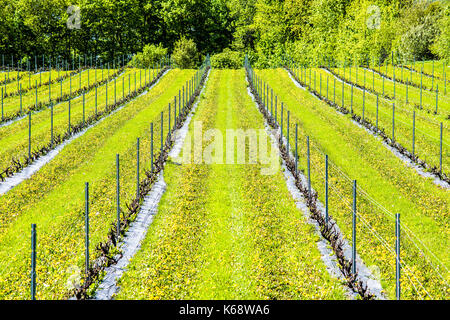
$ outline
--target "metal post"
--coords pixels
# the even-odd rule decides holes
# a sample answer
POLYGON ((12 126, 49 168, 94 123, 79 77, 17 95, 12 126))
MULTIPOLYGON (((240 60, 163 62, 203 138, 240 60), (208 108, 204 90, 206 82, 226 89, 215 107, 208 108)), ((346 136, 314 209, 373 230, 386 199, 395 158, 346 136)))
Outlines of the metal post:
POLYGON ((136 158, 137 164, 137 177, 136 175, 137 182, 136 187, 137 185, 136 192, 136 198, 139 199, 140 195, 140 139, 138 136, 137 141, 137 160, 136 158))
POLYGON ((153 172, 154 168, 153 158, 154 160, 153 151, 153 121, 150 125, 150 132, 151 140, 150 145, 151 161, 151 172, 153 172))
POLYGON ((379 95, 377 94, 376 112, 376 132, 378 135, 378 122, 379 106, 379 95))
POLYGON ((442 164, 443 144, 443 124, 441 121, 440 126, 440 172, 441 176, 443 172, 442 164))
POLYGON ((289 158, 289 135, 290 123, 289 125, 290 119, 290 112, 288 109, 287 114, 287 138, 286 136, 287 140, 287 152, 289 158))
POLYGON ((83 97, 82 103, 83 101, 83 106, 82 104, 83 110, 82 108, 83 112, 83 126, 85 126, 85 92, 83 92, 83 96, 82 99, 83 97))
POLYGON ((120 211, 121 213, 120 204, 120 183, 119 158, 119 154, 116 154, 116 200, 117 220, 117 241, 116 245, 118 245, 118 242, 120 234, 120 211))
POLYGON ((392 124, 392 142, 396 141, 395 140, 395 103, 393 103, 393 109, 392 124))
POLYGON ((163 125, 164 127, 163 118, 163 112, 161 112, 161 128, 160 145, 160 158, 162 157, 163 147, 163 125))
POLYGON ((35 296, 36 294, 36 243, 36 224, 32 224, 31 227, 31 279, 31 300, 36 300, 35 296))
POLYGON ((53 128, 53 104, 50 105, 51 113, 51 147, 53 148, 54 133, 52 132, 54 131, 53 128))
POLYGON ((356 180, 354 180, 353 183, 353 206, 352 225, 352 273, 356 275, 356 180))
POLYGON ((28 158, 31 159, 31 111, 29 111, 28 114, 28 123, 29 127, 28 134, 28 158))
POLYGON ((88 275, 89 267, 89 184, 87 181, 85 184, 85 272, 86 276, 88 275))
POLYGON ((68 132, 70 135, 71 129, 71 98, 69 97, 68 113, 68 132))
POLYGON ((325 155, 325 221, 327 225, 328 223, 329 216, 328 199, 328 194, 329 190, 328 183, 328 155, 325 155))
POLYGON ((295 172, 297 175, 298 171, 298 123, 296 123, 295 128, 295 172))
POLYGON ((308 183, 308 196, 311 197, 311 186, 310 169, 310 143, 309 136, 307 136, 307 165, 308 183))
POLYGON ((396 251, 396 300, 400 300, 401 295, 401 291, 400 280, 401 275, 400 270, 401 272, 400 253, 400 214, 396 213, 396 225, 395 229, 396 235, 396 243, 395 247, 396 251))
POLYGON ((415 111, 413 111, 413 124, 412 141, 412 156, 414 160, 415 157, 415 128, 415 111))

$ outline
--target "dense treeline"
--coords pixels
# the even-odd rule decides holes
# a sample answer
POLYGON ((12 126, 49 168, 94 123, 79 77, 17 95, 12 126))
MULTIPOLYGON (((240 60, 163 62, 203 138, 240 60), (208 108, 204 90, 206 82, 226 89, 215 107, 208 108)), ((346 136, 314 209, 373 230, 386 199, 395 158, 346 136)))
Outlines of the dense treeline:
POLYGON ((450 16, 449 1, 403 0, 76 0, 0 0, 0 53, 23 57, 43 54, 68 58, 74 54, 87 54, 100 55, 106 61, 115 56, 140 52, 147 43, 163 44, 171 53, 176 42, 182 37, 193 40, 201 54, 222 52, 225 48, 247 53, 255 65, 268 65, 280 63, 285 53, 299 61, 312 61, 323 56, 332 56, 339 61, 356 59, 363 61, 389 58, 391 51, 398 52, 397 59, 413 59, 448 58, 450 54, 450 16), (72 5, 78 6, 80 10, 80 28, 69 29, 66 22, 76 23, 77 13, 67 8, 72 5))

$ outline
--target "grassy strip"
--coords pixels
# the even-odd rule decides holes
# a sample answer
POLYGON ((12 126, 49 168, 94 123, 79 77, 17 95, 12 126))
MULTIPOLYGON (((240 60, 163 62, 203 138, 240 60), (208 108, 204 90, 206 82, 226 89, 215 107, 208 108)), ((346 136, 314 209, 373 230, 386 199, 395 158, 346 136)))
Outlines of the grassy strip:
MULTIPOLYGON (((32 136, 31 143, 33 148, 30 157, 28 154, 28 118, 7 127, 0 128, 0 137, 4 136, 0 142, 0 163, 4 163, 7 165, 0 169, 0 181, 15 174, 75 134, 88 127, 112 112, 122 105, 133 99, 143 92, 157 81, 168 68, 163 68, 155 78, 139 87, 135 87, 125 95, 126 90, 124 86, 120 86, 116 93, 114 90, 109 89, 109 95, 106 94, 106 85, 97 89, 97 101, 101 107, 100 112, 95 104, 95 90, 85 96, 85 103, 87 100, 87 105, 83 108, 83 100, 80 96, 74 103, 70 102, 57 105, 54 110, 54 117, 53 122, 54 132, 53 141, 51 138, 50 125, 50 116, 51 110, 47 110, 38 114, 32 121, 32 136), (70 104, 70 127, 67 112, 70 104)), ((124 74, 121 78, 123 82, 131 72, 124 74)))
POLYGON ((450 111, 450 97, 443 96, 438 102, 438 109, 436 113, 436 93, 426 91, 422 92, 422 105, 420 102, 420 90, 414 87, 410 87, 400 83, 395 83, 395 100, 394 97, 394 82, 383 80, 384 78, 372 71, 366 79, 365 73, 365 69, 361 69, 353 74, 352 69, 332 68, 324 68, 342 80, 343 79, 347 82, 361 89, 365 89, 368 93, 372 93, 381 97, 391 100, 391 103, 395 101, 396 105, 402 108, 406 108, 411 111, 416 110, 416 116, 426 116, 435 121, 442 121, 446 120, 450 111), (422 110, 426 112, 422 114, 422 110))
POLYGON ((400 68, 403 65, 404 68, 410 70, 410 69, 418 73, 423 72, 423 75, 430 77, 434 76, 435 78, 443 80, 445 79, 448 83, 450 80, 447 75, 448 66, 446 60, 436 61, 430 61, 426 61, 418 62, 411 64, 400 64, 400 68))
POLYGON ((125 79, 134 72, 131 70, 118 78, 114 78, 114 82, 122 80, 120 85, 116 88, 112 90, 110 85, 109 94, 107 94, 107 83, 103 86, 89 92, 84 98, 85 105, 83 109, 83 96, 74 100, 56 105, 53 111, 54 116, 53 123, 54 136, 52 142, 51 135, 51 110, 47 109, 32 117, 32 133, 31 144, 32 148, 31 157, 28 154, 28 119, 22 119, 7 127, 0 128, 0 163, 5 163, 5 167, 0 169, 0 181, 4 181, 5 178, 11 176, 47 153, 58 145, 83 129, 93 124, 125 103, 133 99, 155 83, 162 75, 166 71, 166 67, 158 73, 155 79, 148 79, 148 81, 139 87, 130 88, 125 88, 125 79), (68 110, 70 107, 70 128, 69 123, 68 110))
MULTIPOLYGON (((0 245, 0 298, 17 299, 24 299, 28 297, 29 287, 29 239, 28 235, 30 223, 36 223, 38 232, 37 287, 37 299, 58 299, 70 297, 82 284, 84 265, 84 182, 90 182, 90 259, 91 263, 89 272, 98 266, 97 258, 103 255, 102 244, 111 232, 110 224, 115 224, 116 217, 115 192, 115 154, 120 154, 121 188, 121 212, 126 213, 125 204, 132 204, 136 196, 136 138, 141 136, 141 170, 150 166, 150 155, 148 151, 150 142, 148 129, 151 121, 155 122, 155 132, 159 132, 161 125, 164 125, 164 132, 168 132, 168 122, 159 123, 161 110, 167 115, 167 105, 174 95, 178 93, 178 88, 194 73, 189 70, 181 71, 175 70, 170 72, 147 94, 140 97, 93 128, 62 150, 54 159, 31 178, 18 186, 0 199, 1 222, 0 245)), ((153 142, 156 150, 160 150, 159 137, 156 133, 153 142)))
POLYGON ((439 93, 444 97, 444 83, 442 80, 421 75, 421 73, 415 72, 411 72, 411 70, 402 70, 402 67, 388 65, 386 66, 372 67, 368 66, 367 69, 375 72, 382 76, 394 81, 394 77, 396 82, 409 85, 413 87, 418 88, 427 91, 435 92, 437 87, 439 88, 439 93))
MULTIPOLYGON (((376 138, 356 126, 348 120, 349 115, 343 116, 337 113, 323 102, 317 101, 307 91, 297 88, 286 73, 280 70, 257 71, 258 76, 273 87, 285 104, 284 115, 284 132, 286 132, 286 111, 290 109, 290 132, 289 137, 292 148, 296 144, 293 124, 297 123, 299 127, 299 169, 307 172, 306 155, 306 136, 311 138, 311 180, 315 190, 324 190, 325 152, 335 165, 330 165, 330 194, 329 203, 330 213, 337 222, 345 238, 351 242, 352 226, 351 216, 352 204, 352 179, 356 179, 362 190, 358 188, 357 199, 358 219, 356 233, 358 252, 367 265, 380 267, 382 285, 390 297, 394 297, 395 279, 395 257, 392 253, 394 246, 394 220, 391 214, 380 209, 379 205, 401 215, 403 228, 410 228, 409 237, 404 234, 402 238, 402 258, 407 266, 402 272, 403 282, 403 296, 418 299, 429 296, 419 285, 420 281, 433 297, 442 297, 446 294, 448 278, 448 257, 441 249, 443 239, 441 235, 448 234, 448 216, 449 208, 447 191, 439 188, 428 179, 418 176, 414 169, 405 167, 404 163, 378 142, 376 138), (428 260, 439 267, 439 272, 444 275, 443 281, 428 260), (426 252, 425 257, 419 250, 426 252), (408 277, 412 278, 414 282, 410 282, 408 277), (378 236, 385 241, 379 241, 378 236)), ((325 204, 324 192, 319 191, 319 199, 325 204)))
POLYGON ((0 124, 13 120, 29 112, 33 112, 42 110, 56 104, 76 98, 85 92, 87 92, 110 81, 123 72, 124 68, 121 68, 108 75, 100 80, 92 82, 89 80, 95 75, 96 71, 88 69, 87 72, 79 72, 78 83, 79 88, 75 90, 72 89, 72 77, 63 81, 59 85, 51 86, 50 84, 50 96, 49 93, 49 87, 40 87, 37 91, 38 100, 36 102, 36 91, 30 92, 22 97, 22 102, 19 96, 10 97, 9 101, 3 101, 3 116, 0 124), (90 72, 93 74, 89 76, 90 72))
MULTIPOLYGON (((139 251, 120 281, 119 299, 341 299, 345 296, 339 283, 326 272, 315 243, 317 237, 291 198, 280 170, 272 175, 261 174, 262 164, 221 164, 219 148, 214 151, 218 164, 191 163, 177 164, 177 158, 165 168, 164 178, 169 187, 163 197, 157 214, 139 251)), ((267 139, 262 126, 263 121, 247 93, 243 70, 213 70, 204 95, 194 116, 190 131, 192 137, 194 123, 202 123, 202 135, 214 128, 224 133, 228 129, 261 129, 264 133, 262 139, 267 139)), ((196 152, 185 147, 183 152, 195 158, 196 152)), ((202 146, 202 155, 208 154, 209 146, 202 146)))
POLYGON ((29 72, 21 71, 4 71, 4 79, 2 80, 0 80, 0 85, 3 85, 11 83, 15 81, 19 80, 25 76, 29 72), (10 77, 9 74, 12 73, 12 72, 16 74, 16 77, 10 77))
POLYGON ((21 92, 23 95, 32 90, 38 88, 52 84, 58 83, 78 74, 81 74, 86 68, 82 68, 77 70, 71 71, 64 71, 64 74, 62 76, 60 71, 54 70, 36 74, 30 72, 19 80, 9 84, 3 86, 3 96, 5 100, 7 97, 19 96, 21 92), (44 78, 44 81, 41 80, 44 78))
MULTIPOLYGON (((409 123, 409 111, 401 108, 396 107, 395 118, 395 135, 393 138, 392 106, 382 100, 377 103, 377 98, 372 95, 362 93, 358 90, 352 90, 351 86, 338 80, 343 85, 338 85, 334 91, 335 81, 333 80, 330 91, 328 87, 325 94, 325 89, 319 85, 319 89, 317 89, 315 80, 312 80, 313 74, 302 74, 302 79, 298 78, 294 71, 288 68, 288 72, 303 86, 307 87, 314 95, 339 111, 345 114, 351 113, 352 119, 376 134, 381 136, 385 143, 396 149, 402 154, 426 170, 431 172, 442 180, 450 182, 447 172, 450 170, 450 166, 447 148, 443 144, 442 168, 442 172, 439 165, 440 161, 440 143, 439 139, 440 127, 433 123, 429 122, 427 118, 421 118, 417 117, 415 124, 415 135, 414 154, 411 148, 404 147, 412 144, 412 137, 413 133, 412 124, 409 123), (434 132, 436 136, 435 140, 429 133, 434 132)), ((448 128, 443 127, 443 143, 447 144, 449 133, 448 128)), ((317 69, 318 75, 327 75, 323 69, 317 69)), ((314 72, 314 79, 316 79, 316 72, 314 72)))

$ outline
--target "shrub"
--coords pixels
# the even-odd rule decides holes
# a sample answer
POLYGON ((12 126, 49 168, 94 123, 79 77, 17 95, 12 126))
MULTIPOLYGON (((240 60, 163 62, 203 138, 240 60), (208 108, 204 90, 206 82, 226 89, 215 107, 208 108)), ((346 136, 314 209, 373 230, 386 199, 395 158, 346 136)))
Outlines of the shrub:
POLYGON ((181 37, 175 44, 173 53, 172 57, 177 67, 182 68, 182 69, 193 68, 197 66, 199 58, 199 56, 195 42, 191 39, 186 39, 185 37, 181 37))
POLYGON ((139 68, 148 68, 152 66, 161 60, 167 53, 167 48, 165 48, 160 44, 156 45, 152 44, 147 44, 144 48, 142 52, 137 53, 133 58, 129 64, 132 66, 139 68))
POLYGON ((223 52, 216 54, 211 57, 211 65, 213 68, 226 69, 238 69, 242 67, 243 66, 243 62, 244 56, 241 52, 236 51, 232 51, 232 50, 228 48, 223 51, 223 52))

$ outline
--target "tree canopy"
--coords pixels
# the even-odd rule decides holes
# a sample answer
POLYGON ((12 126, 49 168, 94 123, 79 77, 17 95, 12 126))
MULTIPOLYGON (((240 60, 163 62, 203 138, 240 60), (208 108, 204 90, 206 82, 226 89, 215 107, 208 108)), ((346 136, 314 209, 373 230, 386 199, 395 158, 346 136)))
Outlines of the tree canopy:
POLYGON ((31 57, 35 55, 61 56, 67 58, 74 54, 90 54, 101 56, 103 60, 110 60, 115 56, 142 51, 145 45, 162 43, 171 53, 177 41, 182 38, 192 39, 201 55, 218 53, 227 48, 248 54, 253 63, 264 66, 278 64, 286 53, 297 60, 311 62, 323 56, 331 56, 340 61, 357 58, 362 61, 372 59, 386 59, 392 51, 398 51, 401 58, 410 59, 449 58, 449 1, 405 0, 69 0, 0 0, 0 53, 20 57, 31 57), (74 21, 79 17, 80 28, 68 28, 68 20, 74 21), (75 8, 80 7, 79 16, 75 8))

